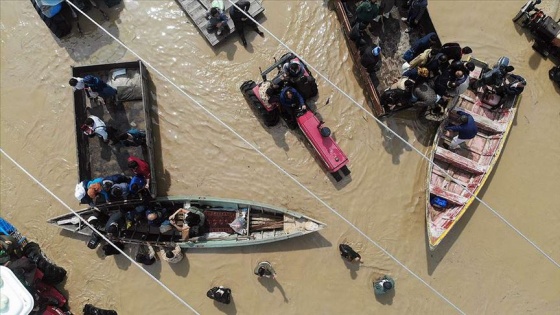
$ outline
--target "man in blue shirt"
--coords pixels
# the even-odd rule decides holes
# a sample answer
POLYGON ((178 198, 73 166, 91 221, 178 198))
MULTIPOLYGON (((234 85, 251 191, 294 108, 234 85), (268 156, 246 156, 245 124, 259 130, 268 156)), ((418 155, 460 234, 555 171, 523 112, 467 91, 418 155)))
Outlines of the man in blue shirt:
POLYGON ((460 125, 449 125, 444 128, 447 130, 454 131, 459 133, 452 139, 450 146, 449 144, 449 149, 452 150, 457 149, 461 143, 467 140, 472 139, 476 136, 477 132, 477 127, 473 117, 465 112, 461 111, 456 111, 459 116, 460 125))
POLYGON ((293 87, 285 87, 280 94, 280 101, 282 108, 289 116, 290 120, 295 120, 296 114, 298 112, 306 109, 306 108, 303 96, 293 87))
POLYGON ((432 48, 437 44, 438 38, 435 32, 432 32, 417 40, 412 44, 411 48, 404 53, 403 58, 406 62, 409 62, 427 49, 432 48))

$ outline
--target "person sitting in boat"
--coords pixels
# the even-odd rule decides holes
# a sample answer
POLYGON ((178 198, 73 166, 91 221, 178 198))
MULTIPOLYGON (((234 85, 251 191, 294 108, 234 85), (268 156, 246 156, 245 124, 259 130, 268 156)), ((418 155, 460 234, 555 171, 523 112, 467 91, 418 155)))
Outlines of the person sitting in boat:
POLYGON ((225 13, 217 8, 213 6, 210 10, 209 20, 207 27, 207 32, 211 32, 215 31, 218 36, 227 31, 229 31, 228 20, 229 20, 225 13))
POLYGON ((168 218, 172 226, 173 226, 178 230, 182 232, 182 239, 187 240, 191 237, 199 236, 204 234, 205 216, 203 212, 199 209, 193 206, 188 205, 188 210, 182 208, 178 209, 178 210, 168 218), (175 217, 179 214, 182 214, 183 217, 181 226, 177 225, 178 221, 175 217))
POLYGON ((145 131, 132 128, 127 131, 120 134, 115 138, 120 141, 121 144, 127 147, 134 147, 141 146, 146 144, 146 135, 145 131))
POLYGON ((354 251, 352 247, 346 244, 339 244, 339 250, 342 257, 351 262, 361 262, 361 256, 355 251, 354 251))
POLYGON ((100 97, 104 99, 106 104, 108 99, 117 96, 117 90, 108 84, 98 77, 93 75, 87 75, 83 78, 83 82, 86 88, 88 88, 92 91, 98 93, 100 97))
POLYGON ((177 243, 174 249, 166 248, 160 248, 158 252, 161 259, 168 262, 168 263, 173 264, 180 262, 183 259, 184 255, 179 245, 177 243))
POLYGON ((383 295, 394 289, 395 285, 395 281, 390 277, 386 275, 383 275, 385 276, 379 278, 374 281, 374 293, 377 295, 383 295))
POLYGON ((276 273, 269 261, 264 261, 258 263, 254 270, 254 274, 262 278, 263 277, 275 279, 276 277, 276 273))
POLYGON ((500 95, 503 98, 508 95, 519 95, 523 92, 526 85, 526 80, 522 77, 518 75, 512 74, 508 74, 505 79, 502 85, 499 86, 496 90, 496 94, 500 95))
POLYGON ((247 43, 245 36, 244 31, 245 26, 251 27, 259 36, 264 37, 264 33, 259 29, 257 24, 247 17, 246 14, 249 16, 250 2, 246 0, 239 0, 233 5, 229 9, 229 14, 234 24, 236 30, 242 41, 243 46, 246 47, 247 43))
POLYGON ((150 209, 146 211, 146 217, 150 226, 158 227, 161 233, 166 233, 172 229, 171 224, 169 218, 169 212, 165 207, 160 209, 150 209))
POLYGON ((117 211, 113 213, 112 213, 109 218, 105 225, 105 231, 108 236, 113 237, 118 237, 120 231, 124 228, 125 224, 125 219, 123 214, 121 211, 117 211))
POLYGON ((380 101, 381 105, 385 107, 390 111, 394 110, 399 107, 408 106, 415 102, 416 98, 414 97, 413 92, 415 82, 406 77, 402 77, 389 88, 384 91, 380 97, 380 101))
POLYGON ((432 32, 419 39, 414 42, 411 46, 411 48, 406 51, 403 55, 403 59, 407 62, 409 62, 422 53, 427 49, 433 48, 437 45, 438 41, 438 35, 434 32, 432 32))
POLYGON ((108 130, 105 123, 98 117, 91 114, 85 121, 81 128, 84 134, 89 137, 93 137, 96 135, 103 139, 104 142, 107 143, 109 142, 109 135, 108 130))
POLYGON ((452 140, 449 146, 449 150, 454 150, 458 148, 460 144, 466 141, 475 137, 478 131, 476 124, 473 117, 469 114, 463 111, 459 111, 455 112, 459 115, 459 125, 446 125, 445 130, 453 131, 458 133, 452 140))
POLYGON ((113 184, 109 192, 109 200, 107 201, 114 201, 123 200, 127 199, 129 191, 127 183, 121 183, 117 184, 113 184))
MULTIPOLYGON (((224 13, 225 11, 225 5, 223 1, 224 0, 214 0, 211 2, 210 9, 215 8, 219 10, 219 12, 224 13)), ((207 20, 210 19, 211 15, 211 10, 209 10, 206 14, 205 16, 207 20)))
POLYGON ((96 307, 91 304, 85 304, 83 310, 83 315, 117 315, 117 312, 113 310, 103 309, 96 307))
POLYGON ((360 62, 363 67, 366 68, 367 72, 371 75, 380 69, 381 65, 381 47, 376 45, 372 45, 374 46, 369 46, 362 51, 361 51, 361 58, 360 62))
POLYGON ((285 87, 280 94, 280 101, 283 110, 287 115, 290 121, 295 121, 297 113, 301 112, 306 110, 306 105, 303 97, 295 88, 291 87, 285 87))
POLYGON ((151 172, 149 164, 145 161, 137 157, 131 156, 127 159, 128 163, 128 167, 135 175, 139 175, 143 177, 145 180, 145 188, 147 189, 149 188, 149 184, 151 177, 151 172))
POLYGON ((349 39, 353 41, 359 49, 364 46, 368 44, 367 43, 364 38, 365 37, 367 36, 366 29, 367 29, 367 25, 365 23, 359 22, 352 27, 350 34, 349 32, 349 39))

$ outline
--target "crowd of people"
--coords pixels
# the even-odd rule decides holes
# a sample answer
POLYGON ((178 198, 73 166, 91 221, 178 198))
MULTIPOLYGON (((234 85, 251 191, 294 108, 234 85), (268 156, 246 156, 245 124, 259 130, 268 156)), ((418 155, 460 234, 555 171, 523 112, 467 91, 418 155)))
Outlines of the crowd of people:
MULTIPOLYGON (((402 56, 403 63, 401 76, 394 79, 391 86, 380 93, 380 102, 386 113, 389 113, 414 106, 423 109, 423 116, 428 120, 439 122, 446 118, 448 102, 454 97, 464 92, 471 83, 469 75, 475 68, 475 64, 466 60, 465 56, 472 54, 472 48, 453 42, 441 44, 436 32, 431 32, 414 41, 402 56)), ((368 33, 368 26, 382 18, 390 18, 386 13, 394 9, 395 1, 364 0, 356 4, 356 8, 351 8, 349 3, 343 2, 346 13, 351 22, 351 30, 348 35, 349 39, 357 46, 360 56, 360 63, 374 80, 382 64, 382 48, 374 42, 374 37, 368 33)), ((519 95, 523 90, 526 83, 522 77, 512 73, 514 67, 507 65, 496 67, 485 73, 477 82, 478 86, 469 86, 475 89, 480 88, 485 95, 489 93, 496 94, 503 101, 494 105, 492 109, 499 109, 507 95, 519 95)), ((408 25, 404 32, 408 33, 417 28, 428 4, 428 0, 409 0, 406 4, 409 13, 400 19, 408 25)), ((456 130, 464 127, 463 123, 457 127, 449 126, 448 130, 456 130)), ((463 131, 459 139, 465 139, 466 135, 463 131)), ((459 140, 457 139, 450 147, 455 147, 459 140)))
POLYGON ((128 156, 128 168, 134 176, 127 176, 123 174, 114 174, 103 177, 99 177, 89 180, 85 180, 78 183, 75 188, 75 197, 82 203, 92 206, 103 203, 117 201, 132 199, 149 199, 151 196, 149 192, 149 188, 151 177, 151 173, 149 165, 147 162, 137 157, 128 156))
POLYGON ((259 29, 257 24, 247 17, 250 7, 250 2, 246 0, 240 0, 230 7, 228 11, 225 10, 225 5, 223 0, 214 0, 211 4, 210 9, 206 15, 208 21, 207 28, 207 32, 214 32, 219 36, 223 33, 231 31, 228 25, 229 17, 231 19, 244 47, 246 47, 247 43, 245 35, 245 28, 250 28, 263 38, 265 34, 259 29), (229 13, 229 16, 225 13, 229 13))

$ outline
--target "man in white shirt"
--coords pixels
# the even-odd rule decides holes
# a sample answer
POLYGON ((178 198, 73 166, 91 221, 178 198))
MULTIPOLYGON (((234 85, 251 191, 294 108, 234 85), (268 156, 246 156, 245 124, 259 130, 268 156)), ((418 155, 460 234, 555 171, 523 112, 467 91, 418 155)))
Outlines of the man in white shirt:
POLYGON ((84 125, 82 125, 82 129, 85 135, 92 136, 95 134, 102 138, 105 143, 109 142, 109 137, 105 123, 99 118, 97 116, 91 115, 85 120, 84 125))

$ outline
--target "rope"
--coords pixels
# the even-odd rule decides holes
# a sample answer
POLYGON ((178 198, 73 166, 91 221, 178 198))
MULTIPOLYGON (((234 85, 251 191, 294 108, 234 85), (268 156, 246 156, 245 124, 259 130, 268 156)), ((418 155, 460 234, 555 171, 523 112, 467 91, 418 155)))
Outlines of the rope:
POLYGON ((190 309, 194 313, 199 315, 199 313, 190 305, 176 294, 164 284, 156 278, 145 269, 138 263, 118 247, 104 235, 102 234, 96 229, 88 222, 72 209, 63 201, 52 192, 46 187, 38 180, 19 164, 9 155, 0 147, 0 150, 4 156, 5 156, 36 183, 71 212, 76 216, 95 233, 112 246, 121 254, 123 255, 153 280, 184 305, 190 309))
MULTIPOLYGON (((327 82, 335 89, 348 98, 352 103, 358 107, 367 115, 376 121, 380 125, 396 137, 421 156, 425 160, 444 173, 455 183, 463 188, 470 196, 475 195, 465 185, 450 175, 438 165, 431 161, 429 157, 424 154, 416 148, 376 117, 344 91, 299 55, 280 39, 262 25, 246 12, 244 11, 231 0, 227 0, 248 18, 262 28, 284 47, 295 55, 317 74, 327 82)), ((477 196, 473 196, 489 210, 508 226, 512 229, 551 262, 559 268, 560 268, 560 263, 557 262, 543 250, 520 231, 488 204, 477 196)))
MULTIPOLYGON (((266 160, 273 165, 309 194, 363 236, 412 275, 433 291, 436 294, 462 314, 466 314, 461 309, 440 293, 434 288, 400 261, 367 235, 314 193, 285 170, 262 152, 256 147, 210 111, 166 76, 135 52, 106 30, 90 17, 83 12, 72 3, 67 0, 68 3, 82 14, 131 53, 147 65, 146 66, 153 70, 204 111, 241 140, 249 146, 266 160)), ((250 18, 255 22, 256 22, 251 16, 250 18)), ((266 28, 265 30, 272 35, 266 28)), ((239 7, 234 4, 235 5, 239 10, 239 7)), ((345 95, 350 98, 346 93, 345 95)))

